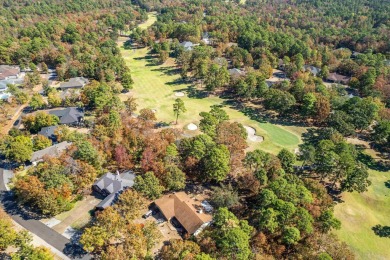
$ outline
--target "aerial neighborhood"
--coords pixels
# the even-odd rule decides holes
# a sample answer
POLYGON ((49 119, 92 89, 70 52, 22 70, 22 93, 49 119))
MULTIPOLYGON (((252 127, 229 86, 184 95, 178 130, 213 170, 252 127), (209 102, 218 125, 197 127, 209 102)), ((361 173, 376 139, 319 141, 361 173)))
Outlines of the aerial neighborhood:
POLYGON ((279 259, 390 259, 390 199, 390 56, 389 33, 390 6, 385 0, 371 1, 262 1, 160 0, 119 1, 111 0, 28 1, 20 0, 1 4, 0 62, 0 259, 96 259, 111 260, 144 259, 172 260, 279 259))

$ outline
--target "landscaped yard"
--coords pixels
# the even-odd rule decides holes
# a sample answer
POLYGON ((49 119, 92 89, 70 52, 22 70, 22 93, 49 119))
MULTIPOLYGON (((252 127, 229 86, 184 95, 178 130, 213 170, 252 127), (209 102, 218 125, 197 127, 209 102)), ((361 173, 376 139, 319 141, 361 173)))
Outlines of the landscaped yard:
POLYGON ((367 192, 361 194, 355 193, 345 193, 342 198, 345 202, 337 205, 335 208, 335 216, 340 219, 342 223, 342 229, 335 232, 341 240, 346 242, 351 248, 356 255, 358 259, 390 259, 390 239, 377 236, 372 230, 372 227, 378 224, 386 226, 390 226, 390 188, 385 186, 385 182, 390 180, 390 171, 384 172, 370 170, 370 179, 372 183, 367 192))
MULTIPOLYGON (((124 49, 123 44, 128 38, 120 38, 119 44, 123 56, 131 71, 134 82, 133 90, 129 93, 125 94, 121 94, 121 99, 125 100, 129 95, 133 95, 138 99, 139 109, 146 108, 155 109, 158 120, 166 123, 170 123, 174 122, 174 116, 172 106, 176 97, 174 92, 184 92, 185 96, 182 98, 188 111, 179 117, 179 127, 184 129, 190 123, 198 124, 200 119, 199 113, 203 111, 209 111, 211 105, 223 104, 224 100, 216 96, 200 97, 191 97, 190 85, 182 82, 179 75, 173 59, 169 59, 164 65, 155 65, 146 48, 138 49, 124 49)), ((292 151, 296 148, 301 141, 300 137, 305 128, 299 127, 281 126, 264 122, 260 122, 251 119, 238 110, 225 105, 224 108, 232 120, 233 120, 252 127, 256 129, 256 134, 260 135, 264 137, 264 142, 260 143, 249 143, 249 149, 253 149, 260 148, 269 152, 276 153, 283 148, 287 148, 292 151)), ((156 18, 156 14, 152 13, 149 20, 140 26, 145 28, 153 23, 156 18)))

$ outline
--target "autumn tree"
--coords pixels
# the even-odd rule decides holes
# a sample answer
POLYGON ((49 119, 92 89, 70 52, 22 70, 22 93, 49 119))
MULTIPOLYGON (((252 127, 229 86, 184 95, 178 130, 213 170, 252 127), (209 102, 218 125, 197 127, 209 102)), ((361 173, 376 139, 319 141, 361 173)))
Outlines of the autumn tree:
POLYGON ((230 159, 230 154, 228 148, 224 145, 216 145, 206 152, 205 156, 202 158, 202 162, 204 169, 203 177, 208 180, 221 181, 225 179, 231 168, 229 163, 230 159))
POLYGON ((130 97, 125 101, 124 102, 125 107, 127 112, 130 114, 134 113, 137 109, 138 105, 136 102, 136 98, 135 98, 131 96, 132 97, 130 97))
POLYGON ((162 192, 164 189, 164 187, 160 185, 160 183, 159 179, 155 176, 153 172, 148 172, 143 175, 144 176, 138 175, 135 180, 134 189, 141 193, 150 199, 156 199, 160 197, 162 192))
POLYGON ((165 187, 169 190, 180 190, 184 188, 185 186, 186 176, 184 172, 179 169, 176 165, 171 165, 167 167, 166 168, 166 172, 164 178, 165 187))
POLYGON ((23 163, 30 160, 33 152, 33 143, 30 137, 21 135, 19 136, 14 137, 16 138, 10 137, 11 136, 5 138, 2 143, 0 149, 1 149, 1 153, 8 159, 19 163, 23 163))
POLYGON ((191 259, 193 258, 201 252, 200 249, 199 245, 192 241, 186 240, 173 239, 169 241, 169 244, 163 246, 160 253, 160 257, 165 260, 170 260, 191 259))
POLYGON ((181 114, 186 112, 187 111, 185 107, 184 102, 183 103, 182 99, 178 98, 175 101, 174 105, 173 103, 173 111, 176 118, 176 125, 178 122, 178 118, 180 114, 181 116, 181 114))
POLYGON ((41 150, 52 145, 52 141, 48 138, 42 135, 38 135, 33 138, 33 150, 36 151, 41 150))
POLYGON ((284 148, 278 153, 277 157, 279 158, 279 159, 282 165, 282 168, 288 173, 292 173, 293 171, 293 166, 296 161, 296 157, 295 154, 291 153, 291 152, 284 148))
POLYGON ((36 115, 28 115, 22 118, 22 122, 26 129, 32 133, 36 133, 44 127, 50 126, 57 125, 59 121, 59 119, 57 116, 48 114, 49 113, 41 112, 41 111, 34 114, 36 115))
POLYGON ((211 202, 217 207, 222 207, 231 208, 238 205, 239 203, 239 196, 237 191, 233 189, 232 185, 230 183, 227 185, 221 184, 221 186, 219 187, 215 187, 213 188, 213 192, 211 198, 211 202))

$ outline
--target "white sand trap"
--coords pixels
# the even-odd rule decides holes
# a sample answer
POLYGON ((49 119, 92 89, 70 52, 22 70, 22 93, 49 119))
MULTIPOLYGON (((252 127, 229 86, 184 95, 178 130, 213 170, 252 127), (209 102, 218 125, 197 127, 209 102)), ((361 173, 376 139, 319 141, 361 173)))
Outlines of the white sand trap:
POLYGON ((181 92, 175 92, 175 96, 177 97, 181 97, 185 96, 185 93, 181 92))
POLYGON ((244 126, 245 130, 246 129, 248 136, 247 140, 254 142, 261 142, 265 139, 261 136, 256 135, 256 130, 253 128, 248 126, 244 126))
POLYGON ((195 124, 191 123, 187 126, 188 131, 189 130, 194 131, 198 129, 198 128, 195 124))

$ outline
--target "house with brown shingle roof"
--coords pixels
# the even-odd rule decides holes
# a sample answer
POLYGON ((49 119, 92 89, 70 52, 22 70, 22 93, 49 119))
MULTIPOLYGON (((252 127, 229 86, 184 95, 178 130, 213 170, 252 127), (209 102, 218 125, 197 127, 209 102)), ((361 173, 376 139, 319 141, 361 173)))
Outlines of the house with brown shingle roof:
POLYGON ((189 235, 197 235, 206 227, 210 224, 212 220, 212 216, 201 211, 196 209, 195 206, 197 205, 195 201, 188 196, 185 192, 180 192, 172 194, 166 195, 158 199, 154 202, 156 206, 167 220, 170 221, 173 217, 179 222, 189 235))
POLYGON ((348 84, 351 78, 347 76, 342 75, 337 73, 330 73, 327 78, 327 81, 337 83, 346 84, 344 85, 348 84))
POLYGON ((4 65, 0 65, 0 80, 16 79, 19 77, 20 73, 20 68, 17 66, 4 65))

